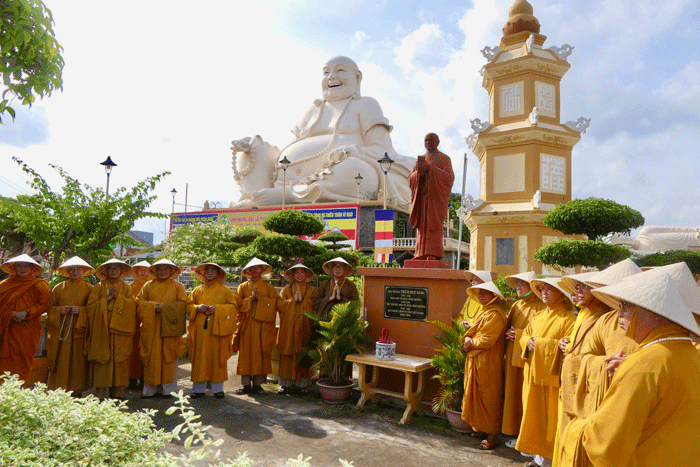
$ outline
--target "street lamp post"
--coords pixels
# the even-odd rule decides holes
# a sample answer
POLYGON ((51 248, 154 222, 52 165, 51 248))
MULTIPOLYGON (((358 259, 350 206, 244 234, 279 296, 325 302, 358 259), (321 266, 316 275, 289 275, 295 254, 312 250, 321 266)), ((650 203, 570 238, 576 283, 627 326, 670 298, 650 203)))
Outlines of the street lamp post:
POLYGON ((283 159, 279 161, 280 165, 283 169, 283 190, 282 207, 283 211, 285 209, 286 193, 286 171, 291 162, 287 159, 286 154, 283 159))
POLYGON ((355 177, 353 178, 356 180, 357 186, 357 202, 359 205, 360 199, 360 185, 362 182, 363 178, 359 172, 358 175, 355 177))
POLYGON ((384 186, 383 184, 384 190, 384 210, 388 209, 387 208, 387 182, 386 180, 387 174, 391 167, 394 161, 389 157, 387 152, 385 152, 384 157, 378 160, 378 162, 384 174, 384 186))
MULTIPOLYGON (((467 175, 468 159, 467 153, 465 151, 464 155, 463 172, 463 178, 462 191, 460 201, 460 208, 463 208, 465 204, 465 195, 467 175)), ((458 240, 457 259, 455 269, 460 269, 462 243, 463 233, 464 217, 459 217, 460 222, 459 229, 458 240)))
POLYGON ((109 185, 110 175, 113 168, 117 166, 117 164, 116 164, 112 161, 110 156, 108 156, 106 160, 99 164, 104 166, 107 177, 106 190, 106 194, 109 195, 109 185))
POLYGON ((172 209, 171 214, 174 214, 175 201, 175 197, 177 193, 177 191, 174 187, 172 191, 171 190, 172 198, 172 209))

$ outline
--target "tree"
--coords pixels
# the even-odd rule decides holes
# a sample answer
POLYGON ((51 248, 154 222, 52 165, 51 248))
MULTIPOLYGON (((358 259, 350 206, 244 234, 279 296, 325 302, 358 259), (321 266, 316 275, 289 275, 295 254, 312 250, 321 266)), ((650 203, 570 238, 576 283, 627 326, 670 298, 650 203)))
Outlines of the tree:
POLYGON ((562 267, 591 266, 602 269, 613 263, 623 260, 632 254, 624 246, 607 243, 604 238, 613 233, 629 234, 631 230, 644 225, 644 217, 638 211, 610 200, 588 198, 586 199, 576 199, 557 206, 543 217, 543 223, 548 227, 568 235, 586 235, 588 240, 570 239, 563 239, 537 249, 534 254, 534 258, 544 264, 562 267))
POLYGON ((214 262, 222 266, 234 266, 238 264, 236 260, 235 252, 239 249, 250 243, 256 238, 265 234, 252 228, 240 228, 228 223, 202 222, 200 223, 186 224, 175 229, 171 232, 164 249, 166 255, 173 261, 179 264, 196 265, 206 262, 214 262))
MULTIPOLYGON (((460 220, 457 211, 462 206, 461 199, 461 195, 457 193, 451 193, 449 202, 448 207, 448 217, 453 223, 455 230, 452 234, 453 238, 458 239, 459 233, 458 235, 459 230, 460 220)), ((462 225, 462 241, 469 243, 470 241, 470 232, 466 225, 462 225)))
POLYGON ((101 188, 95 189, 69 176, 62 168, 51 165, 65 182, 61 193, 54 192, 42 176, 17 158, 13 158, 31 178, 30 185, 38 194, 20 195, 14 200, 0 199, 0 213, 13 224, 16 231, 25 234, 35 243, 39 253, 50 261, 50 275, 67 255, 77 255, 96 265, 111 255, 111 245, 120 242, 124 244, 130 242, 125 233, 133 227, 136 220, 148 217, 165 218, 167 215, 146 211, 156 196, 151 194, 157 183, 170 172, 147 178, 129 190, 122 187, 109 196, 101 188))
POLYGON ((344 244, 340 244, 337 242, 343 241, 347 241, 348 237, 340 231, 330 231, 318 237, 318 241, 325 242, 324 247, 329 250, 337 251, 348 247, 348 246, 344 244))
POLYGON ((37 95, 41 98, 48 96, 56 89, 62 90, 62 72, 64 61, 61 55, 62 47, 56 40, 53 28, 54 21, 50 10, 39 0, 0 0, 0 74, 5 88, 0 99, 0 124, 4 113, 8 113, 14 120, 15 111, 11 104, 15 98, 20 99, 22 105, 31 106, 37 95))
POLYGON ((672 250, 662 253, 655 253, 644 256, 640 258, 633 258, 633 261, 640 267, 662 266, 685 261, 689 268, 694 275, 700 274, 700 251, 686 250, 672 250))

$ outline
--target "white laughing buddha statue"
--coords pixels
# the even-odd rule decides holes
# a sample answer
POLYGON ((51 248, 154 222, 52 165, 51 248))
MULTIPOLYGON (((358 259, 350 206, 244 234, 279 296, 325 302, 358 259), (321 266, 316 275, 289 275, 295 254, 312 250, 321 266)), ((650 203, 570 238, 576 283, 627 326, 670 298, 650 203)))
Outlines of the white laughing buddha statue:
POLYGON ((283 188, 283 169, 279 162, 286 157, 290 163, 286 172, 286 203, 300 203, 356 201, 357 185, 355 178, 358 173, 363 177, 361 188, 362 194, 375 195, 382 187, 383 172, 378 161, 387 153, 395 162, 387 176, 389 198, 395 198, 399 205, 410 204, 411 192, 407 180, 416 159, 398 155, 393 148, 390 135, 392 128, 375 99, 359 95, 362 74, 353 60, 340 56, 329 60, 323 67, 322 100, 316 100, 293 129, 294 141, 281 151, 263 141, 260 135, 232 142, 234 176, 242 195, 237 207, 282 204, 283 188))

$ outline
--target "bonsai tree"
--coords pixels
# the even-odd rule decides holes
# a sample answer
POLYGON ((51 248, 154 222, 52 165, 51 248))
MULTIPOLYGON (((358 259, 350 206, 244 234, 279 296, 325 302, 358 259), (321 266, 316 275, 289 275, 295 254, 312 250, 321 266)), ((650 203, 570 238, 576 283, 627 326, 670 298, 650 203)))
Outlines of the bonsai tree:
POLYGON ((466 331, 466 327, 458 320, 454 318, 452 327, 440 321, 434 320, 428 321, 438 328, 442 333, 435 338, 440 342, 441 346, 438 350, 438 354, 432 357, 431 366, 437 370, 438 374, 432 377, 439 381, 442 386, 433 400, 433 411, 437 413, 443 413, 448 409, 457 412, 461 412, 461 405, 464 394, 464 373, 466 358, 466 353, 462 347, 462 337, 466 331))
MULTIPOLYGON (((297 258, 304 258, 316 256, 326 251, 322 248, 312 245, 298 236, 311 236, 322 232, 324 227, 323 223, 312 215, 300 210, 287 209, 275 213, 267 217, 262 223, 264 228, 274 233, 256 238, 250 246, 256 257, 280 257, 274 262, 281 263, 282 268, 290 267, 297 262, 297 258)), ((274 263, 270 263, 274 269, 279 270, 274 263)))
POLYGON ((345 376, 352 363, 344 360, 349 354, 366 352, 372 340, 371 335, 366 331, 369 325, 362 317, 361 303, 359 300, 335 305, 327 317, 320 317, 312 313, 305 313, 305 315, 316 323, 318 337, 311 343, 317 347, 309 352, 313 367, 319 370, 321 378, 327 378, 331 386, 346 386, 348 382, 345 376))
POLYGON ((329 250, 335 251, 340 249, 347 248, 347 245, 342 244, 338 244, 337 242, 344 241, 348 240, 348 237, 340 231, 329 231, 318 238, 319 241, 325 242, 324 247, 329 250))
POLYGON ((568 235, 585 235, 587 240, 571 239, 563 239, 537 249, 534 254, 535 259, 544 264, 562 267, 590 266, 602 269, 611 263, 618 262, 632 255, 624 246, 607 243, 604 238, 614 233, 628 234, 634 229, 644 224, 644 218, 638 211, 610 200, 594 198, 576 199, 557 206, 544 216, 543 223, 548 227, 568 235))

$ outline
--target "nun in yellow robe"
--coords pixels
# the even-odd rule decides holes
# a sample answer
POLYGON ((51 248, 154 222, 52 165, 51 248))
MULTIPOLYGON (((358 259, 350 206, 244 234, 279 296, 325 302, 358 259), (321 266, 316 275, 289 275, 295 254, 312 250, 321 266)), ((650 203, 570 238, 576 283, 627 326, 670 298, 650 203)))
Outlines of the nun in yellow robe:
POLYGON ((524 360, 523 415, 520 432, 515 448, 521 452, 535 455, 533 463, 540 466, 550 462, 553 457, 558 405, 560 352, 558 346, 560 339, 570 334, 574 325, 574 316, 570 310, 573 306, 566 292, 558 286, 558 279, 537 279, 530 282, 531 288, 548 308, 536 314, 523 332, 519 342, 523 350, 522 356, 524 360))
POLYGON ((236 394, 257 394, 263 390, 261 386, 266 380, 267 374, 272 373, 271 355, 275 342, 276 337, 277 291, 271 284, 263 280, 262 275, 272 272, 272 266, 257 258, 253 258, 243 269, 241 274, 250 278, 245 282, 239 285, 234 294, 238 311, 238 324, 233 343, 235 351, 239 352, 238 357, 237 374, 241 375, 242 387, 236 390, 236 394))
POLYGON ((189 319, 187 342, 188 354, 191 364, 192 398, 198 398, 205 395, 207 383, 210 383, 212 395, 217 398, 224 398, 224 382, 228 380, 227 361, 233 355, 232 337, 236 326, 237 310, 233 292, 224 283, 227 273, 216 263, 204 263, 195 268, 195 275, 202 284, 195 288, 189 295, 187 308, 189 319))
POLYGON ((177 381, 174 374, 176 362, 179 357, 182 337, 186 330, 186 306, 187 296, 183 285, 175 279, 182 273, 179 267, 167 259, 160 259, 148 269, 156 278, 146 283, 138 295, 141 324, 140 354, 144 365, 144 385, 141 397, 146 399, 158 396, 167 398, 177 391, 177 381))
POLYGON ((299 263, 286 270, 284 274, 285 279, 290 283, 282 289, 277 305, 280 316, 280 326, 277 339, 277 346, 280 352, 280 394, 300 393, 305 394, 310 381, 311 372, 309 368, 302 368, 297 365, 297 359, 302 350, 307 348, 312 332, 311 320, 302 313, 313 311, 313 300, 315 289, 309 282, 313 279, 314 275, 312 270, 299 263))
MULTIPOLYGON (((468 296, 460 312, 461 322, 468 327, 472 325, 477 318, 477 316, 482 307, 482 306, 477 300, 473 299, 468 296)), ((473 286, 487 282, 493 281, 497 278, 497 274, 491 271, 471 270, 465 270, 464 274, 468 282, 473 286)))
POLYGON ((111 259, 97 268, 96 274, 102 281, 93 288, 87 303, 88 319, 86 350, 90 368, 90 382, 96 389, 96 398, 105 399, 109 388, 111 398, 126 399, 125 389, 128 382, 128 360, 131 350, 131 339, 135 330, 136 314, 136 304, 128 284, 122 280, 130 274, 130 266, 120 260, 111 259))
POLYGON ((464 380, 464 395, 462 403, 462 419, 477 432, 484 432, 489 436, 480 443, 480 449, 487 450, 494 448, 498 443, 498 436, 500 432, 503 402, 503 370, 504 334, 507 322, 506 314, 499 300, 505 300, 495 283, 487 282, 468 288, 469 297, 481 303, 482 308, 473 324, 466 332, 463 338, 463 347, 466 353, 464 380))
POLYGON ((47 386, 50 390, 61 388, 67 391, 73 391, 78 395, 88 387, 88 365, 85 353, 86 334, 88 321, 86 304, 93 288, 84 278, 95 273, 94 269, 85 261, 76 256, 65 261, 56 271, 57 275, 69 278, 56 285, 50 292, 46 318, 47 334, 47 352, 49 372, 47 386))
MULTIPOLYGON (((140 315, 137 307, 137 320, 132 342, 132 352, 129 358, 129 387, 133 389, 142 389, 143 385, 143 364, 140 354, 140 330, 141 322, 140 315)), ((133 297, 137 298, 143 286, 147 282, 155 278, 148 270, 151 265, 146 261, 142 261, 132 265, 131 277, 135 280, 130 285, 133 297)))
MULTIPOLYGON (((533 271, 510 276, 505 279, 508 285, 515 289, 520 299, 512 305, 507 316, 508 320, 506 335, 504 395, 503 418, 501 432, 507 435, 517 437, 520 430, 522 415, 523 368, 525 363, 522 357, 523 351, 520 345, 520 338, 523 331, 535 315, 546 307, 537 296, 531 291, 529 281, 536 279, 536 275, 533 271)), ((514 447, 516 440, 511 440, 506 443, 509 447, 514 447)))
POLYGON ((594 290, 594 295, 618 310, 621 325, 629 337, 639 344, 639 348, 623 360, 615 372, 610 387, 598 409, 587 418, 574 419, 567 427, 562 438, 560 465, 575 467, 591 466, 602 467, 670 466, 679 467, 695 467, 700 465, 700 426, 700 356, 692 344, 690 334, 700 335, 700 330, 669 274, 653 276, 642 273, 615 284, 594 290))

